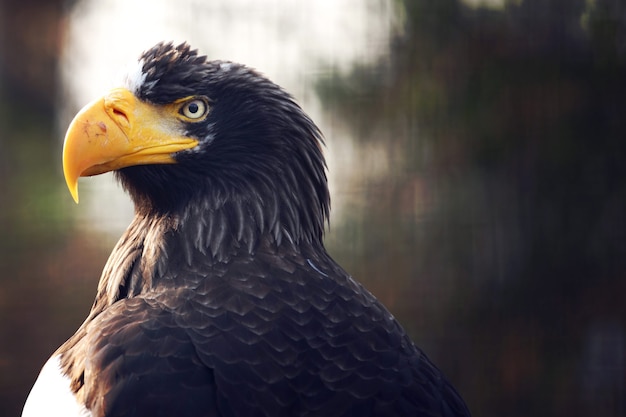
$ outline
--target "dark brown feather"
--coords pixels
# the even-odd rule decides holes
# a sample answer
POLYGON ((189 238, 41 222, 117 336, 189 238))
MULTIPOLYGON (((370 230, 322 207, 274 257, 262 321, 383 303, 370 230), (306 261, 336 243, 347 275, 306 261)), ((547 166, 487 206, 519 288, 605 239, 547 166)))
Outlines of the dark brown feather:
POLYGON ((212 108, 206 125, 190 127, 190 134, 201 141, 200 150, 177 155, 178 165, 124 168, 117 175, 136 203, 137 216, 107 262, 90 316, 74 336, 60 349, 62 364, 79 399, 84 401, 95 417, 166 416, 465 416, 470 415, 460 396, 424 354, 418 350, 389 311, 333 261, 323 248, 322 237, 329 210, 329 197, 318 128, 283 90, 255 72, 240 65, 206 61, 185 45, 161 44, 144 54, 145 85, 139 92, 141 99, 162 104, 194 93, 209 97, 212 108))

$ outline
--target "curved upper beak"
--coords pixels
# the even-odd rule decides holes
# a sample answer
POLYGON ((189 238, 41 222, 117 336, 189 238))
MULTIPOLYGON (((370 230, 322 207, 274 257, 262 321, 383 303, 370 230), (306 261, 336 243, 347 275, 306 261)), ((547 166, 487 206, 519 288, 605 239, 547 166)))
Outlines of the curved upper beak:
POLYGON ((184 136, 180 122, 168 112, 166 107, 143 102, 139 100, 127 89, 120 88, 113 90, 103 97, 85 106, 75 117, 71 123, 66 134, 63 150, 63 169, 67 185, 74 199, 78 204, 78 177, 83 176, 90 176, 134 165, 155 164, 168 164, 177 163, 172 154, 195 147, 199 142, 195 139, 184 136))

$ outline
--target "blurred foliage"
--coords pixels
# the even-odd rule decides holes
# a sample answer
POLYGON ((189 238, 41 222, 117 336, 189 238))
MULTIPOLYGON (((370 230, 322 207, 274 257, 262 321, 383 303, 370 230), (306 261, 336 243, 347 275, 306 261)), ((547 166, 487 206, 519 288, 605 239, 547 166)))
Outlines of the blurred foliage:
POLYGON ((59 165, 60 142, 54 134, 53 116, 42 108, 30 107, 27 102, 0 94, 0 342, 0 416, 19 415, 29 389, 44 362, 54 349, 62 343, 80 323, 94 296, 96 281, 107 255, 94 239, 76 234, 67 208, 72 204, 68 199, 59 165))
POLYGON ((61 143, 55 126, 56 82, 56 66, 61 38, 63 1, 33 0, 11 1, 5 0, 0 2, 0 416, 19 416, 29 390, 44 361, 56 347, 63 342, 80 323, 92 300, 96 282, 82 279, 78 275, 97 277, 105 255, 98 252, 95 244, 81 236, 72 234, 71 220, 67 208, 71 203, 66 198, 59 158, 61 143), (99 260, 100 265, 95 266, 92 260, 99 260))
POLYGON ((626 289, 626 117, 626 12, 619 2, 607 0, 511 0, 500 10, 468 7, 456 0, 409 0, 396 2, 405 20, 390 48, 390 54, 375 67, 356 67, 348 74, 335 74, 319 83, 318 90, 332 113, 351 121, 363 141, 386 141, 395 151, 389 174, 363 187, 376 194, 365 200, 372 202, 339 228, 337 242, 343 242, 359 229, 360 248, 330 245, 345 266, 384 299, 385 278, 400 282, 398 303, 412 308, 397 313, 421 345, 451 375, 476 416, 620 415, 626 413, 626 370, 624 354, 626 307, 621 299, 626 289), (447 334, 438 334, 415 317, 439 308, 447 334))

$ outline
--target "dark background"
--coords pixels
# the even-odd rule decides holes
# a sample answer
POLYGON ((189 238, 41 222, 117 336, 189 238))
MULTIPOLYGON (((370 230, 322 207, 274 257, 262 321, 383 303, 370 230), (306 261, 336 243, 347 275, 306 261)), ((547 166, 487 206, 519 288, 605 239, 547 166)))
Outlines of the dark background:
MULTIPOLYGON (((515 0, 499 8, 471 7, 456 0, 395 0, 394 6, 401 17, 384 58, 372 65, 357 65, 346 74, 333 70, 321 73, 315 86, 330 126, 347 125, 362 147, 383 142, 393 161, 390 169, 351 188, 340 182, 333 192, 356 196, 341 218, 333 218, 326 245, 337 260, 388 306, 418 343, 458 387, 475 416, 626 416, 626 21, 626 6, 615 0, 515 0)), ((0 416, 18 415, 39 370, 49 355, 77 328, 90 309, 100 271, 113 244, 76 227, 60 168, 60 140, 64 127, 57 127, 59 91, 57 68, 70 3, 54 0, 0 1, 0 416)))

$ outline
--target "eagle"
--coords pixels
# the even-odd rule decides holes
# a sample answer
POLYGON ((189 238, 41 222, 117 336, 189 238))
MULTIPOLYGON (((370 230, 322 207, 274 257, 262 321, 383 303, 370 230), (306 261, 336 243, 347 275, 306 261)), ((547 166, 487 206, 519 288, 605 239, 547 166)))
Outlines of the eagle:
POLYGON ((134 202, 135 218, 114 248, 102 272, 93 306, 84 323, 45 363, 27 399, 22 416, 106 417, 367 416, 470 416, 467 406, 445 376, 414 343, 389 311, 330 257, 322 243, 330 208, 322 134, 290 94, 255 70, 233 62, 209 60, 188 45, 162 42, 143 53, 121 86, 84 107, 69 125, 63 148, 63 170, 70 193, 78 203, 78 178, 112 171, 134 202))

